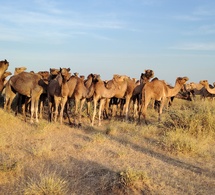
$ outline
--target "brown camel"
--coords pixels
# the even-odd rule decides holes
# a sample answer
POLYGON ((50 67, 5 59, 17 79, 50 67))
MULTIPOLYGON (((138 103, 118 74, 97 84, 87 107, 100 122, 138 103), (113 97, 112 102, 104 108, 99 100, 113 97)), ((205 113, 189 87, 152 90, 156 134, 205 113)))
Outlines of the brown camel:
MULTIPOLYGON (((8 105, 9 109, 10 109, 14 96, 15 98, 16 93, 18 93, 27 97, 25 105, 27 104, 27 102, 31 101, 31 117, 30 122, 33 123, 33 118, 35 113, 36 122, 38 122, 38 103, 40 96, 43 91, 44 82, 42 79, 41 75, 37 74, 34 74, 26 72, 22 72, 22 73, 12 76, 7 83, 6 88, 7 86, 6 95, 6 101, 4 107, 6 110, 8 105)), ((26 109, 23 109, 25 120, 26 122, 25 110, 26 109)))
POLYGON ((16 67, 14 71, 14 75, 16 75, 20 73, 25 71, 27 68, 25 67, 16 67))
MULTIPOLYGON (((50 123, 52 120, 52 116, 53 106, 54 108, 54 115, 55 113, 54 119, 55 123, 57 121, 58 111, 60 105, 60 112, 59 116, 61 125, 62 123, 63 118, 63 114, 64 108, 68 109, 67 108, 67 106, 65 107, 65 106, 67 102, 69 91, 68 83, 67 82, 71 75, 69 71, 70 71, 70 68, 60 68, 60 71, 56 77, 56 78, 53 79, 49 81, 48 87, 47 89, 49 105, 49 119, 50 123)), ((69 116, 67 111, 66 112, 67 116, 69 120, 69 124, 70 122, 71 124, 69 116)))
POLYGON ((148 105, 151 99, 158 100, 156 101, 161 101, 161 104, 159 110, 159 120, 162 113, 162 111, 166 98, 174 96, 179 92, 184 84, 189 80, 188 77, 178 77, 176 80, 175 85, 173 88, 169 88, 164 81, 158 80, 159 79, 154 79, 154 80, 145 84, 142 90, 142 100, 141 109, 139 113, 139 124, 140 122, 140 118, 141 114, 142 114, 146 124, 147 124, 146 117, 146 113, 148 105))
POLYGON ((132 94, 133 110, 133 118, 136 118, 138 115, 138 110, 140 109, 140 105, 143 86, 151 80, 154 76, 154 72, 155 71, 149 69, 145 70, 145 73, 141 73, 140 79, 136 86, 135 87, 132 94))
POLYGON ((2 76, 2 80, 0 82, 2 81, 4 86, 5 86, 7 82, 6 78, 11 75, 12 75, 12 73, 8 71, 5 71, 3 75, 2 76))
POLYGON ((121 91, 125 93, 125 92, 127 88, 127 76, 113 75, 113 79, 108 82, 108 86, 107 84, 105 85, 104 81, 101 80, 100 76, 97 77, 97 81, 95 85, 95 88, 93 96, 94 108, 92 119, 92 127, 94 124, 94 122, 96 114, 97 104, 100 99, 99 112, 99 125, 101 125, 101 117, 102 109, 103 109, 106 98, 116 97, 120 97, 121 99, 120 92, 121 91))
POLYGON ((130 102, 135 85, 135 81, 129 77, 125 75, 119 75, 117 74, 113 75, 113 77, 114 78, 106 83, 106 88, 112 88, 114 84, 115 85, 118 84, 116 88, 115 86, 115 95, 113 97, 126 100, 125 101, 125 105, 124 103, 122 113, 125 113, 125 120, 127 120, 128 119, 129 109, 130 102), (119 81, 121 82, 118 82, 119 81))
POLYGON ((6 59, 1 61, 0 62, 0 79, 4 73, 8 68, 9 67, 9 63, 6 59))
MULTIPOLYGON (((205 86, 200 83, 196 83, 192 82, 191 81, 190 86, 193 96, 193 97, 195 101, 196 95, 200 95, 201 99, 204 100, 208 97, 213 98, 213 95, 210 93, 208 91, 205 86)), ((211 88, 213 88, 213 86, 211 85, 208 86, 211 88)))
MULTIPOLYGON (((82 110, 83 106, 86 100, 92 98, 94 93, 95 87, 95 83, 96 85, 98 75, 92 73, 88 75, 86 80, 84 80, 84 77, 77 78, 77 83, 73 93, 72 98, 74 98, 75 102, 75 115, 79 114, 78 115, 79 117, 79 125, 81 120, 82 110), (80 104, 80 108, 79 108, 79 104, 80 104), (79 113, 78 113, 78 109, 79 111, 79 113)), ((89 108, 88 109, 89 111, 89 108)))
POLYGON ((0 93, 2 91, 4 87, 4 83, 3 79, 6 80, 4 79, 6 78, 2 78, 5 72, 8 68, 9 67, 9 63, 6 59, 3 61, 4 60, 0 61, 0 93))
POLYGON ((215 88, 211 88, 209 85, 208 80, 202 80, 201 79, 200 84, 203 85, 210 94, 215 94, 215 88))

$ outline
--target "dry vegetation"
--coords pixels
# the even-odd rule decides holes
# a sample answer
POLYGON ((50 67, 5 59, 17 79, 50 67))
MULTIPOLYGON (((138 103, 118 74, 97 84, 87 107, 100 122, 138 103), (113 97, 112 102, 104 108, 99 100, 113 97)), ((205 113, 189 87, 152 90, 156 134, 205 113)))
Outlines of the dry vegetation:
POLYGON ((81 128, 77 128, 71 127, 65 123, 61 125, 58 123, 49 123, 45 120, 41 120, 39 124, 32 125, 28 122, 24 122, 22 116, 14 117, 14 113, 7 113, 0 108, 0 194, 9 195, 18 194, 33 195, 52 194, 57 195, 78 194, 164 194, 215 194, 215 102, 207 101, 188 102, 176 99, 173 105, 167 113, 165 109, 160 123, 157 122, 157 113, 149 107, 148 115, 150 124, 146 126, 143 121, 142 125, 137 125, 133 122, 123 122, 119 120, 103 121, 103 127, 91 127, 89 121, 85 121, 81 128))

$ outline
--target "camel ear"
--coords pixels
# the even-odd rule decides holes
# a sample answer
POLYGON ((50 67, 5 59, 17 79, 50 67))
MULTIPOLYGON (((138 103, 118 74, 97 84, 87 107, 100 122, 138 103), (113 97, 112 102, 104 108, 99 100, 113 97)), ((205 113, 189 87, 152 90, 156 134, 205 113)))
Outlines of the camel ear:
POLYGON ((68 73, 70 70, 70 68, 67 68, 68 73))

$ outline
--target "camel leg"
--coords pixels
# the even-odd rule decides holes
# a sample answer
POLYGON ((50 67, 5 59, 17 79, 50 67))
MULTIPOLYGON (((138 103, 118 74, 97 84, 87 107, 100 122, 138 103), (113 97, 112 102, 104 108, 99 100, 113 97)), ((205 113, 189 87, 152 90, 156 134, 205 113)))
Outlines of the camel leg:
MULTIPOLYGON (((25 102, 24 102, 22 110, 23 110, 24 121, 26 122, 27 121, 26 118, 26 107, 27 109, 29 102, 30 104, 31 98, 27 97, 25 97, 25 102)), ((32 113, 32 112, 31 111, 31 113, 32 113)), ((32 122, 33 122, 33 121, 32 120, 32 122)))
POLYGON ((166 98, 163 98, 161 101, 161 102, 158 114, 158 121, 160 122, 161 121, 161 117, 162 111, 166 101, 166 98))
POLYGON ((105 99, 100 99, 99 112, 99 126, 101 126, 101 116, 104 105, 105 101, 105 99))
POLYGON ((54 98, 55 104, 55 109, 54 114, 55 114, 54 118, 54 122, 57 122, 58 111, 59 105, 60 101, 59 103, 60 100, 56 97, 54 98))
POLYGON ((127 99, 126 97, 125 108, 125 119, 127 122, 128 118, 129 112, 130 101, 130 97, 128 97, 127 99))
POLYGON ((148 125, 148 123, 146 119, 146 115, 148 104, 150 103, 150 99, 145 97, 144 96, 144 100, 142 96, 142 101, 141 108, 139 114, 139 124, 140 122, 140 115, 142 114, 144 120, 146 125, 148 125))
POLYGON ((10 96, 6 96, 8 95, 6 94, 4 106, 4 110, 7 110, 7 108, 9 112, 11 109, 11 105, 16 95, 16 93, 12 93, 14 94, 10 94, 10 96))
POLYGON ((81 123, 82 113, 83 106, 85 102, 86 99, 85 98, 81 100, 80 103, 79 117, 78 121, 80 122, 78 123, 81 123))
POLYGON ((40 100, 36 99, 34 104, 35 108, 34 107, 35 115, 36 123, 38 123, 39 122, 38 117, 38 111, 39 101, 40 100))
POLYGON ((65 105, 67 101, 67 97, 63 97, 63 99, 61 104, 60 117, 59 115, 60 119, 60 124, 62 124, 63 117, 63 113, 65 105))
POLYGON ((65 105, 65 109, 64 107, 68 120, 70 125, 72 124, 70 118, 68 111, 69 106, 68 99, 65 105))
POLYGON ((48 121, 51 122, 52 122, 52 115, 53 103, 54 99, 53 101, 49 94, 48 93, 48 121))
POLYGON ((87 101, 87 116, 89 117, 91 124, 92 122, 92 120, 90 116, 90 111, 91 105, 91 101, 87 101))
POLYGON ((31 103, 31 114, 30 123, 33 123, 33 119, 35 106, 35 102, 34 98, 32 98, 31 103))
POLYGON ((94 105, 94 109, 92 119, 92 121, 91 125, 93 126, 94 125, 95 115, 96 117, 96 112, 97 104, 98 100, 94 97, 93 99, 94 105))
POLYGON ((78 110, 80 102, 80 99, 76 98, 75 99, 75 111, 74 122, 76 125, 76 119, 78 114, 78 110))

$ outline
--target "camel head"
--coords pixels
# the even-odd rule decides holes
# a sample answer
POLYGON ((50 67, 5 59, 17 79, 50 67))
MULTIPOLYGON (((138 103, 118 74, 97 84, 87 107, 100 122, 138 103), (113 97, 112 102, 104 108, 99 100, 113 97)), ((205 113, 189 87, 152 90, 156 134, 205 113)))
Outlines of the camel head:
POLYGON ((80 75, 80 79, 84 81, 85 80, 85 76, 84 75, 80 75))
POLYGON ((145 77, 149 79, 153 78, 154 76, 154 71, 149 69, 145 70, 145 77))
POLYGON ((9 63, 6 59, 3 61, 4 60, 0 61, 0 78, 2 76, 4 72, 8 69, 9 63))
POLYGON ((65 80, 69 80, 70 76, 71 78, 70 68, 60 68, 60 72, 62 76, 65 80))
POLYGON ((25 67, 17 67, 16 69, 15 67, 14 75, 16 75, 20 73, 25 71, 27 68, 25 67))
POLYGON ((0 62, 0 67, 2 67, 6 68, 6 71, 9 65, 9 63, 6 59, 1 61, 0 62))
POLYGON ((4 79, 9 76, 13 74, 12 73, 8 71, 4 72, 4 73, 2 77, 4 79))
POLYGON ((204 86, 209 86, 208 80, 201 80, 199 83, 204 86))
POLYGON ((182 86, 190 79, 187 77, 179 77, 176 79, 176 83, 178 83, 182 86))
POLYGON ((121 75, 115 74, 113 76, 113 80, 116 82, 123 82, 129 79, 129 77, 125 75, 121 75))
POLYGON ((48 81, 50 75, 49 71, 39 71, 38 74, 42 76, 42 78, 45 82, 48 81))
POLYGON ((76 72, 72 74, 74 74, 74 76, 78 77, 79 75, 80 74, 76 72))
POLYGON ((56 75, 55 76, 61 71, 59 69, 51 68, 50 69, 50 75, 54 75, 52 76, 56 75))

